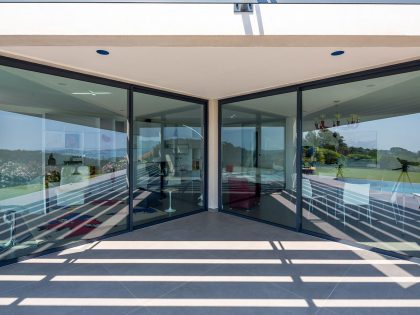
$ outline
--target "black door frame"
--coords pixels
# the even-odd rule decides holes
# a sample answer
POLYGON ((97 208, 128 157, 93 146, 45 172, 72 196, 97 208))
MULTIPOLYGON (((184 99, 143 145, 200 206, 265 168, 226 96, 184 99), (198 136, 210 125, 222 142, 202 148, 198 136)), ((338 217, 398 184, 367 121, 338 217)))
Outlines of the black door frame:
POLYGON ((218 107, 218 185, 219 189, 218 194, 218 200, 219 208, 221 212, 264 223, 322 238, 365 249, 382 254, 406 260, 418 260, 420 258, 379 248, 364 245, 359 243, 311 231, 303 228, 302 223, 303 208, 302 205, 302 170, 300 162, 302 158, 302 107, 303 109, 302 98, 303 92, 315 89, 370 79, 378 78, 420 70, 420 59, 412 61, 360 71, 348 74, 331 77, 299 84, 252 93, 231 97, 219 100, 218 107), (222 109, 223 105, 249 100, 288 93, 296 91, 296 121, 297 119, 296 134, 297 138, 296 145, 296 181, 296 214, 295 227, 291 227, 269 221, 263 220, 224 210, 222 202, 222 157, 221 142, 222 120, 222 109))
POLYGON ((0 56, 0 65, 3 66, 66 78, 108 86, 127 90, 127 161, 128 197, 128 207, 129 211, 125 230, 107 234, 103 236, 86 240, 81 240, 75 241, 70 244, 65 244, 40 252, 25 255, 11 259, 5 260, 0 260, 0 266, 59 251, 95 241, 97 241, 145 227, 191 215, 208 210, 208 126, 208 100, 204 99, 142 86, 74 71, 37 63, 4 56, 0 56), (133 190, 132 192, 134 174, 133 163, 133 98, 134 92, 158 96, 171 99, 175 99, 192 103, 202 106, 203 136, 203 165, 204 169, 203 190, 203 207, 195 211, 169 217, 144 224, 134 226, 133 219, 133 190))

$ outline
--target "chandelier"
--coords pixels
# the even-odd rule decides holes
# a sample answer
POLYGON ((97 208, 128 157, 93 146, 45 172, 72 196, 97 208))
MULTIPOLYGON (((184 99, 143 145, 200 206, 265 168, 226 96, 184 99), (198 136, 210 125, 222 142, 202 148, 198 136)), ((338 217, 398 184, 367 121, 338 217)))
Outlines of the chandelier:
MULTIPOLYGON (((333 120, 332 121, 331 126, 326 125, 326 119, 324 114, 321 115, 319 119, 317 118, 315 119, 314 124, 316 130, 319 130, 324 131, 330 128, 334 127, 338 127, 342 126, 340 118, 341 118, 341 114, 337 113, 336 113, 333 120)), ((349 128, 353 129, 357 128, 360 122, 360 116, 355 114, 351 114, 347 119, 347 123, 344 127, 349 128)))

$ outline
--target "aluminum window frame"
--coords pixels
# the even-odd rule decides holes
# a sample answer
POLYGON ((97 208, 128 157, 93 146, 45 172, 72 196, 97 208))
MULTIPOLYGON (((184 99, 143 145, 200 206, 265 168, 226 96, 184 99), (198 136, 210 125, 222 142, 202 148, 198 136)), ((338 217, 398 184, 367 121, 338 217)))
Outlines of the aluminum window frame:
POLYGON ((339 238, 326 234, 317 233, 303 228, 302 225, 303 216, 302 197, 302 171, 300 162, 302 159, 302 137, 303 133, 302 126, 302 118, 303 104, 302 97, 304 91, 314 90, 326 87, 395 75, 417 71, 420 71, 420 59, 417 60, 389 65, 326 78, 288 86, 252 93, 227 98, 219 100, 218 109, 218 125, 219 129, 218 150, 219 154, 218 167, 219 172, 218 181, 219 191, 218 198, 219 208, 221 212, 251 220, 264 223, 328 240, 334 241, 359 248, 401 259, 420 262, 420 258, 418 257, 366 245, 357 242, 339 238), (297 135, 296 156, 297 161, 296 166, 297 181, 296 186, 296 223, 295 227, 291 227, 276 223, 224 210, 222 203, 222 177, 221 160, 222 156, 221 151, 222 109, 223 105, 236 102, 283 94, 290 92, 297 92, 296 109, 297 119, 296 137, 297 135))
POLYGON ((49 75, 112 87, 119 88, 127 91, 127 174, 129 186, 128 199, 129 212, 125 230, 107 234, 100 237, 84 240, 78 240, 71 243, 62 245, 36 253, 32 253, 14 258, 5 260, 0 260, 0 267, 2 266, 70 248, 119 235, 138 229, 202 212, 208 210, 208 150, 207 144, 208 126, 208 100, 173 92, 170 92, 102 77, 38 63, 4 56, 0 55, 0 66, 4 66, 49 75), (142 93, 171 99, 175 99, 190 102, 202 106, 202 112, 204 139, 203 149, 204 161, 203 165, 205 177, 203 183, 203 207, 197 210, 157 220, 134 226, 133 221, 133 178, 134 173, 132 159, 133 161, 133 102, 134 92, 142 93))

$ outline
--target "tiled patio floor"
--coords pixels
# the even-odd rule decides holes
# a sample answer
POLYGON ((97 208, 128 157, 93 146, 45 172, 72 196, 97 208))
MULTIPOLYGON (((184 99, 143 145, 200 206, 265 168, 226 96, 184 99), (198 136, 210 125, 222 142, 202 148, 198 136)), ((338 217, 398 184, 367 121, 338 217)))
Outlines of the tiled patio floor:
POLYGON ((76 248, 0 268, 0 314, 213 314, 420 314, 420 266, 414 263, 395 259, 337 243, 324 240, 225 214, 206 212, 146 228, 76 248))

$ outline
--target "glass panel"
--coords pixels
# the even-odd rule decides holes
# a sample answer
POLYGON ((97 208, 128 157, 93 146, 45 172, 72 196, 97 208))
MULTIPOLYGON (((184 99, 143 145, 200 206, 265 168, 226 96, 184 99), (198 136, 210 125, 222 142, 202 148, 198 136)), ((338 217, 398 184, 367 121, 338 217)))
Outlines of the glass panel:
POLYGON ((41 251, 82 239, 90 239, 126 229, 127 223, 126 144, 127 90, 23 70, 0 66, 0 259, 8 259, 41 251))
POLYGON ((203 133, 203 105, 139 93, 134 93, 134 144, 133 149, 135 175, 134 204, 134 223, 138 225, 202 209, 203 205, 204 148, 203 133))
POLYGON ((260 219, 293 227, 295 226, 296 172, 295 156, 296 148, 296 92, 222 105, 222 127, 221 131, 222 149, 222 201, 224 209, 260 219))
POLYGON ((303 168, 304 172, 303 185, 303 228, 342 239, 355 241, 371 246, 415 256, 420 256, 419 210, 420 180, 420 71, 338 85, 307 91, 303 95, 303 168))

